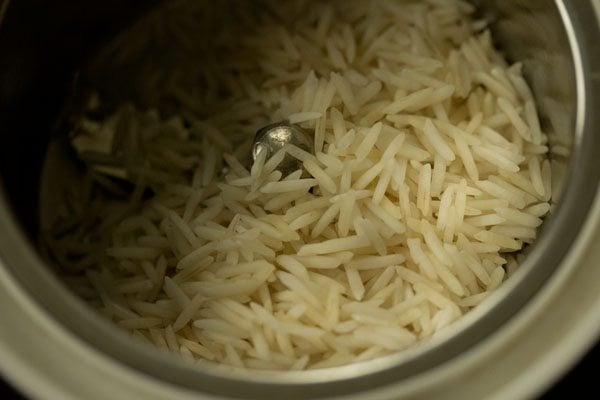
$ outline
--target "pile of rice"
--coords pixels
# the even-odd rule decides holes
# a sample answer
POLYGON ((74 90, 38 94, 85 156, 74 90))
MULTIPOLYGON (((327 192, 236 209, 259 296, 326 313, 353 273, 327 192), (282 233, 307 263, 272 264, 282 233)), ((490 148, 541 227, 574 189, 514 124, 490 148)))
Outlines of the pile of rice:
MULTIPOLYGON (((104 55, 117 63, 127 61, 122 42, 136 37, 132 52, 160 37, 182 54, 173 70, 158 62, 155 72, 144 70, 146 100, 157 107, 142 109, 126 103, 106 118, 83 117, 72 143, 89 168, 84 188, 71 188, 58 219, 45 236, 51 255, 62 267, 68 282, 104 315, 140 339, 193 360, 202 359, 246 368, 298 370, 329 367, 370 359, 402 350, 434 335, 480 303, 517 267, 516 253, 536 238, 536 229, 550 209, 550 169, 545 136, 540 129, 535 103, 518 63, 509 65, 495 49, 483 22, 471 20, 472 7, 461 1, 378 1, 347 0, 322 3, 264 1, 243 11, 244 17, 214 33, 208 41, 194 37, 200 17, 207 18, 203 2, 169 2, 132 29, 104 55), (254 134, 261 127, 285 119, 314 133, 314 154, 289 145, 268 159, 263 151, 250 166, 248 159, 254 134), (301 161, 303 168, 283 177, 277 166, 289 156, 301 161)), ((95 98, 90 105, 90 116, 103 106, 95 98)), ((211 3, 210 12, 223 13, 225 9, 211 3)))

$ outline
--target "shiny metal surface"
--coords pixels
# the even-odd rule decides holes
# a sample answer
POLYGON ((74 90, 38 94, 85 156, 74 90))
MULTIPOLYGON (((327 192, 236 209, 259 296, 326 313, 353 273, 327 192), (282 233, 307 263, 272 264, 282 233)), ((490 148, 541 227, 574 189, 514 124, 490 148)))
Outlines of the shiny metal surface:
MULTIPOLYGON (((266 152, 266 160, 270 158, 278 151, 288 144, 293 145, 309 153, 313 153, 313 140, 314 132, 310 132, 295 124, 291 124, 287 122, 281 122, 266 126, 258 130, 255 137, 252 149, 252 157, 255 162, 260 151, 266 152)), ((277 169, 285 176, 303 167, 301 161, 285 153, 284 159, 278 164, 277 169)))
MULTIPOLYGON (((7 161, 0 164, 3 190, 0 194, 0 288, 0 311, 12 324, 0 324, 0 372, 38 398, 133 399, 218 398, 384 398, 530 398, 556 379, 597 339, 600 332, 600 294, 595 287, 600 278, 600 251, 593 245, 599 236, 600 206, 598 197, 600 136, 595 133, 600 126, 600 114, 594 112, 600 105, 600 53, 595 49, 600 32, 592 3, 583 1, 482 1, 477 2, 483 15, 490 20, 500 48, 513 60, 523 60, 526 74, 532 84, 546 128, 551 136, 554 177, 561 199, 519 272, 503 285, 490 299, 436 339, 403 353, 365 363, 327 370, 296 373, 245 372, 224 367, 193 369, 181 361, 135 342, 106 322, 71 294, 44 264, 23 229, 30 204, 19 202, 36 190, 19 189, 19 172, 7 161), (61 369, 54 368, 61 359, 61 369)), ((17 142, 11 162, 25 146, 17 142)), ((7 160, 7 147, 3 147, 0 159, 7 160)))

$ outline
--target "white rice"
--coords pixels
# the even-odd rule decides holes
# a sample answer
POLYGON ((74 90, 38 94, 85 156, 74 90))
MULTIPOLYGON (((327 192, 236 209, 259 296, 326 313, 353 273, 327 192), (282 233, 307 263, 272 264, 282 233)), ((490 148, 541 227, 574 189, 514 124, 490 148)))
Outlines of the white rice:
POLYGON ((234 10, 213 2, 207 9, 202 2, 182 1, 158 9, 101 53, 97 61, 107 71, 141 59, 140 109, 125 104, 104 120, 82 117, 77 143, 95 172, 88 181, 108 192, 118 190, 103 174, 129 179, 136 188, 130 199, 105 199, 70 193, 60 220, 47 239, 53 255, 73 277, 92 304, 136 337, 188 359, 202 359, 244 368, 300 370, 329 367, 391 354, 432 336, 482 302, 518 265, 510 254, 535 240, 536 230, 551 207, 551 163, 545 158, 549 147, 519 63, 510 67, 491 46, 488 32, 477 34, 485 26, 470 19, 468 8, 459 0, 418 2, 403 0, 325 2, 308 9, 296 0, 288 2, 265 1, 265 11, 242 1, 234 10), (315 132, 315 155, 290 144, 269 157, 264 148, 251 166, 246 162, 256 129, 283 119, 315 132), (277 167, 291 157, 300 161, 302 168, 284 177, 277 167), (145 46, 167 63, 144 59, 137 49, 145 46), (112 161, 110 166, 93 163, 89 149, 112 161), (395 15, 418 24, 398 23, 395 15), (163 46, 154 42, 159 35, 165 36, 163 46))

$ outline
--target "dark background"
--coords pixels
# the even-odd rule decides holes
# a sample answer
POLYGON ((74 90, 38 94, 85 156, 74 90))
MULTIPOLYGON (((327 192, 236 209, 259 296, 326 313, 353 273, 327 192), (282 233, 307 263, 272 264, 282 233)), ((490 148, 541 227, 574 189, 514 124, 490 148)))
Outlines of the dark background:
MULTIPOLYGON (((597 344, 593 350, 588 353, 582 361, 557 384, 546 393, 539 398, 542 400, 547 400, 569 398, 573 398, 574 393, 592 393, 597 392, 598 385, 596 376, 600 365, 600 344, 597 344)), ((0 382, 0 399, 5 400, 27 400, 5 383, 0 382)))

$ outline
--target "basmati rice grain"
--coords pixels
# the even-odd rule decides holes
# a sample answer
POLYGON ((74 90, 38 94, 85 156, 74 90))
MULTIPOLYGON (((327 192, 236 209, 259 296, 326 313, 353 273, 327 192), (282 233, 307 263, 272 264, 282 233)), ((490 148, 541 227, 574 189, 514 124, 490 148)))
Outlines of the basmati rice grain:
POLYGON ((391 215, 384 209, 380 205, 376 204, 371 200, 368 200, 365 205, 370 211, 374 214, 385 224, 391 229, 398 234, 403 234, 406 230, 405 226, 398 219, 391 215))
POLYGON ((533 101, 529 97, 525 104, 525 116, 527 123, 531 130, 532 143, 538 145, 542 143, 543 135, 541 131, 539 119, 535 105, 533 101))
POLYGON ((327 254, 351 250, 356 250, 364 247, 368 247, 370 243, 365 236, 357 235, 349 236, 342 238, 328 240, 317 243, 303 245, 298 252, 298 255, 302 256, 313 255, 327 254))
POLYGON ((319 112, 312 111, 314 112, 305 112, 295 113, 288 116, 288 122, 291 124, 299 124, 303 122, 314 120, 321 118, 322 114, 319 112))
POLYGON ((298 179, 296 180, 270 182, 262 186, 259 190, 263 193, 285 193, 293 191, 307 190, 317 184, 317 180, 313 179, 298 179))
POLYGON ((418 182, 417 201, 417 208, 421 211, 423 216, 429 215, 430 210, 431 188, 431 164, 426 164, 421 167, 419 174, 418 182))
POLYGON ((337 187, 335 183, 318 165, 318 164, 311 159, 307 159, 303 164, 305 168, 317 181, 321 188, 331 193, 335 193, 337 191, 337 187))
POLYGON ((385 166, 381 161, 374 165, 360 176, 353 185, 354 188, 358 190, 366 188, 382 171, 385 166))
POLYGON ((517 164, 494 151, 482 146, 474 146, 473 148, 474 152, 484 160, 500 168, 514 173, 519 172, 520 168, 517 164))
POLYGON ((475 78, 489 89, 495 95, 500 98, 504 98, 508 99, 511 103, 515 104, 519 102, 514 94, 514 93, 487 73, 479 71, 475 74, 475 78))
POLYGON ((525 200, 517 193, 510 192, 498 185, 488 180, 484 181, 478 181, 474 183, 482 190, 488 193, 493 196, 499 197, 506 200, 511 204, 515 206, 517 209, 521 209, 525 207, 525 200))
POLYGON ((374 192, 373 191, 372 200, 375 204, 381 203, 390 183, 392 175, 394 171, 396 164, 394 159, 389 159, 385 164, 382 175, 380 176, 374 192))
POLYGON ((425 242, 427 246, 433 253, 443 265, 447 266, 451 265, 450 259, 444 249, 441 241, 438 237, 430 223, 426 219, 422 219, 420 223, 420 230, 423 236, 425 242))
POLYGON ((551 207, 549 203, 538 203, 540 204, 533 205, 525 209, 524 212, 528 213, 529 214, 540 218, 547 214, 550 210, 551 207))
POLYGON ((351 87, 347 80, 336 73, 332 72, 330 78, 336 89, 343 101, 345 106, 348 111, 350 115, 355 115, 359 112, 359 107, 357 103, 351 87))
POLYGON ((498 107, 503 111, 517 131, 522 138, 527 141, 532 142, 531 133, 528 127, 510 101, 500 96, 497 101, 498 107))
POLYGON ((504 268, 502 267, 496 267, 492 272, 490 275, 490 279, 491 279, 489 286, 488 284, 487 290, 490 291, 495 290, 502 282, 504 278, 505 272, 504 268))
POLYGON ((488 214, 484 215, 467 218, 463 221, 475 227, 483 227, 501 224, 505 222, 507 219, 497 214, 488 214))
POLYGON ((548 202, 552 195, 552 174, 550 161, 547 159, 542 162, 542 180, 544 187, 544 201, 548 202))
POLYGON ((344 194, 343 193, 340 203, 340 208, 337 227, 339 237, 346 237, 350 229, 352 221, 352 213, 354 209, 356 200, 355 191, 351 190, 344 194))
POLYGON ((542 224, 542 220, 541 219, 524 212, 509 208, 501 207, 494 209, 498 214, 503 217, 508 221, 516 225, 522 225, 522 226, 535 228, 542 224))
POLYGON ((357 270, 350 267, 346 267, 345 269, 348 282, 352 294, 354 298, 359 301, 363 298, 365 292, 365 288, 362 282, 362 280, 357 270))
POLYGON ((517 250, 521 248, 521 244, 517 241, 507 236, 499 234, 489 231, 481 231, 473 236, 474 238, 484 243, 496 245, 506 249, 517 250))
POLYGON ((364 139, 358 147, 355 152, 357 161, 361 161, 370 153, 378 138, 382 130, 382 123, 378 122, 370 128, 366 135, 364 139))
POLYGON ((421 243, 420 239, 408 239, 407 244, 412 258, 419 266, 425 276, 432 280, 437 280, 437 275, 433 266, 429 259, 423 251, 421 247, 421 243))
POLYGON ((458 135, 454 138, 458 154, 462 161, 466 171, 470 179, 476 182, 479 180, 479 171, 475 163, 471 152, 465 140, 460 136, 458 135))
POLYGON ((439 155, 445 160, 449 162, 453 161, 455 159, 455 155, 446 142, 442 137, 440 133, 431 120, 427 119, 424 127, 423 132, 425 136, 429 141, 439 155))
POLYGON ((366 235, 366 236, 379 255, 384 256, 387 254, 387 249, 384 241, 377 231, 374 225, 369 221, 358 217, 355 221, 357 228, 357 233, 366 235))

